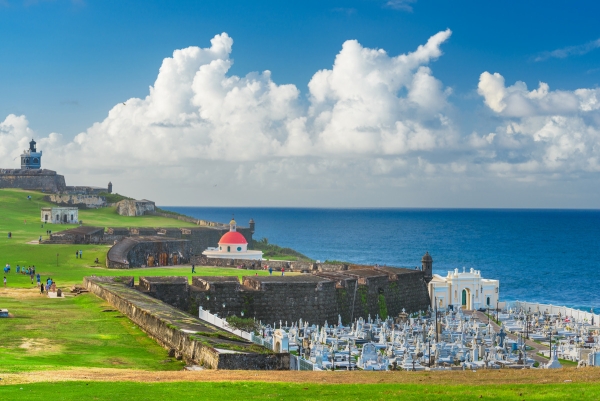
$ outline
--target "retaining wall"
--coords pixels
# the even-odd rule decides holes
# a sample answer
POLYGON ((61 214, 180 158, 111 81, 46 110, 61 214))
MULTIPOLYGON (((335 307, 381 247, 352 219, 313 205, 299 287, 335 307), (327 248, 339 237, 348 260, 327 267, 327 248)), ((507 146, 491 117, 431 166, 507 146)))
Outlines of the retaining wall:
POLYGON ((229 339, 220 341, 230 346, 247 347, 245 351, 220 350, 205 344, 214 337, 202 335, 209 333, 217 334, 218 328, 204 323, 200 320, 143 293, 132 288, 134 282, 132 277, 84 277, 84 286, 91 292, 105 300, 135 323, 145 332, 177 357, 182 359, 189 363, 202 365, 209 368, 218 369, 285 370, 289 369, 289 353, 275 354, 264 348, 264 353, 252 352, 249 348, 258 346, 240 338, 233 340, 229 339))

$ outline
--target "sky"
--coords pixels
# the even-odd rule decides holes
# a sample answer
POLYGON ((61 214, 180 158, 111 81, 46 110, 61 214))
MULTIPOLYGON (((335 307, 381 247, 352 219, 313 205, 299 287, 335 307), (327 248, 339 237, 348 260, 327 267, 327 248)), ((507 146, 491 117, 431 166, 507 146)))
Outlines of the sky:
POLYGON ((42 166, 64 175, 68 185, 105 185, 111 180, 117 193, 156 201, 158 205, 223 206, 523 208, 600 208, 600 26, 597 22, 600 6, 597 2, 498 2, 405 0, 317 1, 184 1, 0 0, 0 167, 19 168, 19 155, 33 136, 43 152, 42 166))

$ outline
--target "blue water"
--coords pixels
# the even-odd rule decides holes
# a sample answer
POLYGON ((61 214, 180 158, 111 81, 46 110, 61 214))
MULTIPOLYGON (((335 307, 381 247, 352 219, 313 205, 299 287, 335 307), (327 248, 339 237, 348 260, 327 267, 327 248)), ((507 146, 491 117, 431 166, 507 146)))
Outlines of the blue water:
POLYGON ((255 239, 266 237, 272 243, 292 248, 316 260, 340 260, 363 264, 375 264, 408 267, 420 266, 421 257, 427 250, 432 255, 434 272, 445 276, 448 270, 470 268, 481 270, 484 277, 500 279, 501 300, 524 300, 583 308, 600 307, 600 210, 490 210, 406 209, 324 209, 266 208, 164 207, 170 210, 206 220, 228 222, 233 212, 239 226, 246 226, 251 217, 256 221, 255 239))

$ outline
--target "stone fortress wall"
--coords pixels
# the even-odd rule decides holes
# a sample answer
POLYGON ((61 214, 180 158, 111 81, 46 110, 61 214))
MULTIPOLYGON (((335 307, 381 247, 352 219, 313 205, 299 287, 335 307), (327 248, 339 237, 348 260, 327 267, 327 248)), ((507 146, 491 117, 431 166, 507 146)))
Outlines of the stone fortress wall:
POLYGON ((221 316, 233 315, 251 317, 264 322, 294 322, 300 319, 316 324, 335 323, 340 315, 344 323, 348 323, 359 317, 396 316, 404 309, 409 313, 427 310, 430 303, 424 272, 420 270, 384 267, 358 266, 354 269, 333 271, 319 271, 298 276, 244 276, 241 283, 234 277, 194 276, 191 286, 183 277, 141 277, 139 290, 179 309, 196 315, 199 307, 221 316))
POLYGON ((75 206, 81 208, 99 208, 107 206, 107 202, 105 196, 93 195, 69 194, 62 193, 57 194, 52 194, 44 196, 44 201, 51 202, 56 204, 60 206, 75 206))
POLYGON ((58 175, 55 171, 43 169, 0 169, 0 188, 14 188, 26 190, 34 190, 52 193, 65 192, 66 186, 64 176, 58 175))

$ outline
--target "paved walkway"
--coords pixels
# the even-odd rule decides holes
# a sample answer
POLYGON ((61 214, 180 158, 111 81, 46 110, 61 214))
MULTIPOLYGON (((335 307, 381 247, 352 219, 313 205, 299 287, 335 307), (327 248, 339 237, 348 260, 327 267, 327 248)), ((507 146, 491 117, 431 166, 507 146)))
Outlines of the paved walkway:
MULTIPOLYGON (((542 357, 536 354, 542 351, 548 351, 549 347, 535 342, 531 340, 525 340, 526 345, 530 347, 534 348, 534 350, 529 350, 527 355, 536 361, 542 363, 548 363, 549 359, 542 357)), ((500 330, 500 326, 496 324, 493 320, 489 319, 485 313, 478 311, 473 311, 472 315, 476 317, 479 321, 487 324, 488 320, 490 322, 495 332, 498 333, 500 330)), ((518 336, 512 333, 506 332, 508 338, 518 341, 518 336)))

